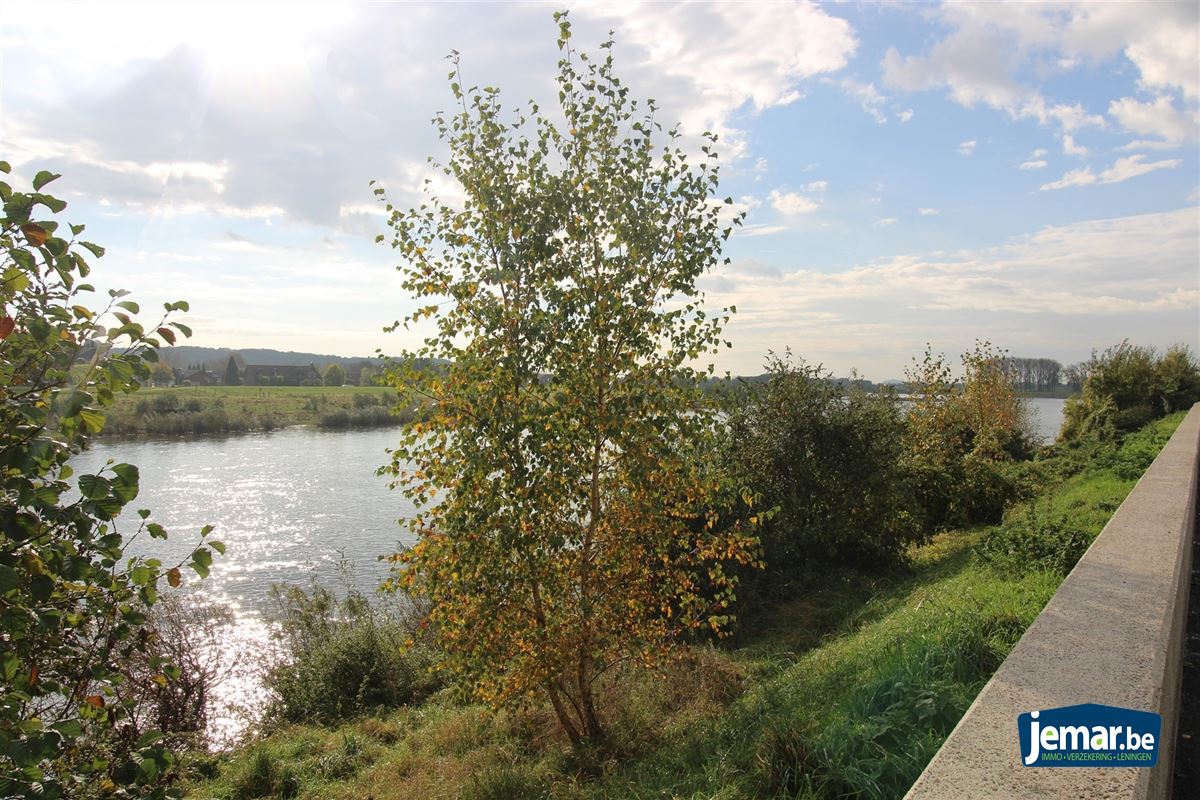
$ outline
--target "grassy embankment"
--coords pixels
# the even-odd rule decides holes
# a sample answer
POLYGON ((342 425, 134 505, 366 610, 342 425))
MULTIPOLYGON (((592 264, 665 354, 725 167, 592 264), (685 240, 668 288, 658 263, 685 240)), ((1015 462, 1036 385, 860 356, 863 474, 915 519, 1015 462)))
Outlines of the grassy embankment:
POLYGON ((910 552, 907 567, 880 574, 846 569, 827 571, 816 589, 774 609, 768 621, 745 630, 732 648, 695 647, 667 671, 666 681, 630 671, 613 690, 606 708, 616 756, 597 769, 581 771, 545 709, 495 713, 443 691, 421 705, 332 727, 287 726, 230 754, 195 761, 207 778, 188 787, 190 798, 282 797, 405 800, 412 798, 651 798, 902 797, 986 681, 1052 595, 1063 576, 1060 570, 1006 569, 1023 556, 1016 550, 999 568, 981 556, 983 542, 1026 543, 1022 536, 1005 536, 1037 516, 1046 532, 1066 523, 1093 539, 1184 416, 1180 413, 1153 423, 1118 447, 1101 445, 1064 449, 1034 466, 1044 494, 1009 511, 1002 526, 947 532, 910 552))
POLYGON ((384 387, 308 387, 215 386, 143 389, 133 394, 118 396, 106 415, 105 435, 184 435, 262 431, 298 425, 309 425, 331 429, 339 429, 398 424, 403 418, 389 412, 397 397, 394 390, 384 387))

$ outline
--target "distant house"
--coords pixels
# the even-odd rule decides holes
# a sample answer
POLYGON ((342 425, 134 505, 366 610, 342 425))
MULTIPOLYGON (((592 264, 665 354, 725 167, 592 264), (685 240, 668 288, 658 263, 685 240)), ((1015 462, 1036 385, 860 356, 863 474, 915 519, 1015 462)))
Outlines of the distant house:
POLYGON ((206 370, 200 370, 185 374, 179 382, 183 384, 195 386, 206 386, 217 385, 221 383, 221 379, 213 372, 206 370))
POLYGON ((315 366, 311 364, 303 366, 260 365, 247 365, 242 375, 242 383, 247 386, 264 385, 309 386, 318 386, 323 384, 322 376, 315 366))

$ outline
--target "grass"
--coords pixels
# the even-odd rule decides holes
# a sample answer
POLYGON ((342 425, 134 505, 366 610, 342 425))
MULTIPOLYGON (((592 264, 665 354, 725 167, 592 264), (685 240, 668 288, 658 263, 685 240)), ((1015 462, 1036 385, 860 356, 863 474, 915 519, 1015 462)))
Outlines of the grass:
POLYGON ((309 425, 335 429, 397 424, 404 418, 388 413, 397 398, 394 390, 384 387, 298 387, 214 386, 143 389, 134 394, 118 396, 106 415, 105 435, 188 435, 270 430, 299 425, 309 425))
POLYGON ((901 798, 1062 580, 1062 569, 1006 571, 979 557, 980 541, 1028 516, 1033 505, 1048 519, 1064 519, 1093 539, 1135 483, 1132 466, 1151 458, 1182 418, 1181 414, 1154 423, 1119 447, 1099 447, 1087 457, 1067 452, 1036 467, 1047 492, 1009 511, 1002 526, 944 533, 909 552, 906 566, 877 574, 845 568, 829 572, 819 588, 774 607, 771 617, 745 629, 732 647, 693 646, 661 675, 629 670, 609 689, 604 702, 614 751, 597 765, 584 766, 557 732, 546 708, 494 712, 445 690, 418 706, 331 727, 285 727, 234 753, 193 763, 199 777, 188 788, 188 797, 239 800, 256 797, 507 800, 599 800, 667 798, 901 798))

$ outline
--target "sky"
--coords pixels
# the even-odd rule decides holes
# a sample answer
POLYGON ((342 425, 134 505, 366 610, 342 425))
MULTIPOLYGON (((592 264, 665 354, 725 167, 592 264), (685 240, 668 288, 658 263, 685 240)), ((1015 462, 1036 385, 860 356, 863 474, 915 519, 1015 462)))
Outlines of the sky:
MULTIPOLYGON (((109 251, 93 273, 98 288, 127 287, 143 305, 187 298, 193 344, 358 355, 397 352, 418 342, 381 329, 415 306, 400 286, 394 251, 373 241, 387 221, 368 184, 378 179, 398 207, 413 205, 441 147, 430 119, 450 104, 445 55, 458 50, 466 83, 497 86, 506 105, 554 101, 556 9, 569 8, 575 46, 593 53, 612 30, 617 73, 635 96, 652 99, 689 134, 717 131, 723 168, 720 190, 748 215, 724 250, 730 260, 701 279, 708 306, 737 305, 716 368, 736 374, 759 373, 767 352, 784 350, 843 375, 854 369, 875 380, 896 379, 927 344, 954 357, 982 338, 1018 356, 1077 361, 1123 339, 1159 347, 1200 343, 1200 10, 1196 3, 502 3, 19 3, 0 1, 0 152, 22 186, 41 168, 64 174, 51 188, 71 204, 66 215, 109 251)), ((438 177, 433 186, 451 198, 455 190, 438 177)))

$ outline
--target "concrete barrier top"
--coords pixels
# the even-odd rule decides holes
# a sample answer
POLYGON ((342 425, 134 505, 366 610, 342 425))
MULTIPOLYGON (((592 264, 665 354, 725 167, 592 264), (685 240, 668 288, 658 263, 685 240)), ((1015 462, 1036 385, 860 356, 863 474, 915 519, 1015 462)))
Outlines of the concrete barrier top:
POLYGON ((912 800, 1061 797, 1114 798, 1163 798, 1169 794, 1190 577, 1191 547, 1196 518, 1197 468, 1200 463, 1200 403, 1192 410, 1080 561, 983 690, 906 796, 912 800), (1030 711, 1092 703, 1160 713, 1163 717, 1158 766, 1151 768, 1040 768, 1022 766, 1016 717, 1030 711))

